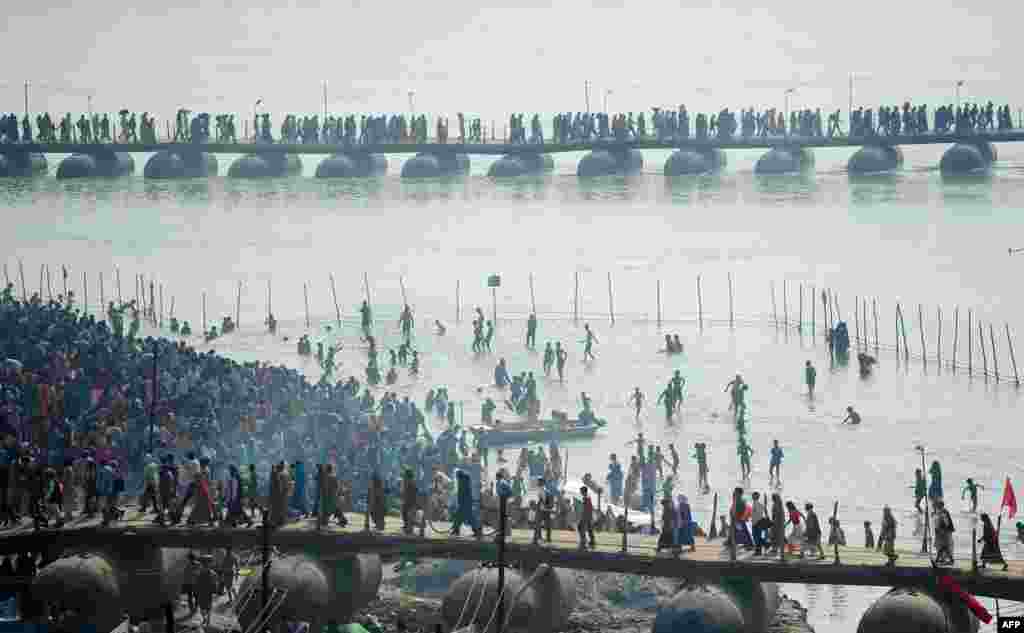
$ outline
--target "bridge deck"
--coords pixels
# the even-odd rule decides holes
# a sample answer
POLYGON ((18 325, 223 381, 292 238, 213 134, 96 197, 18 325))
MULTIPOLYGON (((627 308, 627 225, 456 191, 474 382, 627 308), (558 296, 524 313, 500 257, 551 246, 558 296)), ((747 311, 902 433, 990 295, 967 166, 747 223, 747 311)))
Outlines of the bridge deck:
POLYGON ((421 153, 459 153, 485 155, 498 155, 524 153, 559 153, 621 148, 646 149, 676 149, 682 147, 730 149, 767 149, 783 146, 794 146, 815 148, 852 147, 883 144, 893 146, 943 144, 977 141, 1004 142, 1024 142, 1024 129, 967 134, 933 134, 859 137, 807 137, 797 136, 754 138, 735 137, 726 139, 692 139, 676 141, 660 141, 653 139, 622 141, 607 139, 585 142, 530 144, 488 143, 386 143, 363 145, 326 144, 204 143, 200 144, 182 143, 106 143, 102 144, 58 143, 0 144, 0 153, 22 152, 45 153, 90 153, 100 151, 129 152, 184 151, 200 151, 212 153, 310 154, 363 153, 400 154, 421 153))
MULTIPOLYGON (((678 559, 668 552, 656 553, 657 537, 629 533, 627 553, 622 553, 622 533, 598 531, 596 551, 578 551, 576 531, 553 529, 551 545, 531 546, 532 531, 516 529, 507 541, 506 560, 530 565, 545 562, 555 566, 593 571, 625 573, 677 578, 700 577, 710 580, 737 575, 750 576, 762 581, 873 586, 930 585, 935 575, 928 556, 905 549, 897 550, 900 556, 895 567, 886 567, 883 553, 861 547, 839 547, 840 564, 835 565, 833 548, 827 546, 825 560, 804 559, 788 554, 784 563, 776 556, 754 557, 750 551, 738 550, 738 561, 732 562, 721 538, 711 542, 699 537, 695 552, 684 551, 678 559)), ((313 519, 301 520, 269 532, 270 543, 284 550, 303 550, 321 555, 371 552, 486 561, 497 560, 497 549, 492 536, 479 543, 470 536, 448 537, 448 523, 434 523, 426 528, 424 538, 403 535, 400 518, 388 516, 385 531, 364 532, 365 515, 349 512, 349 527, 333 526, 318 532, 313 519)), ((30 523, 0 533, 0 553, 12 553, 29 547, 62 546, 95 546, 135 542, 174 547, 259 547, 264 541, 264 532, 259 528, 158 527, 131 508, 125 519, 109 528, 101 528, 97 519, 79 519, 58 530, 32 531, 30 523)), ((967 591, 980 595, 1024 602, 1024 561, 1010 561, 1007 573, 999 567, 972 572, 970 552, 960 552, 956 566, 948 570, 967 591)))

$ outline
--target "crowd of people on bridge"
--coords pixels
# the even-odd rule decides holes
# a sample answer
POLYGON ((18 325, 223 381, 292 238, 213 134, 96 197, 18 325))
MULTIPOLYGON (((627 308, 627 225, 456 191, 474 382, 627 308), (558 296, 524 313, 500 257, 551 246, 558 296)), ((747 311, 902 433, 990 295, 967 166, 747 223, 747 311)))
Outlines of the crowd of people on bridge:
MULTIPOLYGON (((725 108, 715 113, 698 113, 692 117, 684 104, 674 109, 652 108, 651 114, 637 113, 566 112, 552 116, 550 142, 565 144, 609 140, 623 141, 647 139, 665 142, 694 138, 698 140, 757 139, 784 136, 816 138, 917 135, 929 133, 928 107, 908 102, 898 105, 854 109, 849 116, 849 131, 844 134, 840 109, 824 115, 820 109, 796 109, 786 113, 771 107, 759 112, 752 107, 738 112, 725 108)), ((480 117, 470 118, 461 112, 456 115, 456 130, 450 130, 448 117, 437 117, 433 127, 426 115, 286 115, 275 137, 270 113, 255 113, 248 137, 251 141, 273 143, 363 145, 436 142, 481 143, 487 139, 480 117)), ((0 142, 102 143, 110 142, 155 144, 158 140, 155 118, 147 112, 138 115, 123 109, 118 114, 118 130, 115 135, 109 114, 83 114, 75 121, 69 112, 56 125, 48 113, 36 116, 34 128, 28 115, 19 120, 16 114, 0 116, 0 142)), ((1010 105, 996 106, 990 101, 985 104, 944 105, 936 108, 930 128, 936 133, 970 134, 1012 130, 1014 126, 1010 105)), ((211 137, 210 114, 179 109, 168 133, 174 142, 206 143, 212 140, 221 143, 236 143, 240 139, 234 114, 214 114, 216 137, 211 137)), ((515 144, 543 144, 546 139, 540 115, 535 114, 527 121, 525 113, 510 114, 504 141, 515 144)))

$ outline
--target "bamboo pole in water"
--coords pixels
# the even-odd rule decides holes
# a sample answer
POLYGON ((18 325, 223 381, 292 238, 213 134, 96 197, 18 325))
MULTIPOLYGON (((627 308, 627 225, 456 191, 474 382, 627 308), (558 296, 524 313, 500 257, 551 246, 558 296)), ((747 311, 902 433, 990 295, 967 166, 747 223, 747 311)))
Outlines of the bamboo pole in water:
POLYGON ((776 299, 775 286, 774 281, 770 282, 772 302, 772 308, 773 320, 776 331, 778 328, 777 306, 776 299))
POLYGON ((19 273, 22 287, 23 301, 28 301, 27 288, 25 278, 23 262, 20 258, 19 260, 19 273))
POLYGON ((306 329, 308 330, 311 326, 310 322, 309 303, 308 287, 308 283, 304 282, 303 285, 304 292, 305 314, 306 329))
POLYGON ((919 304, 919 321, 920 337, 922 352, 922 358, 924 367, 927 367, 927 358, 925 338, 925 334, 923 324, 923 308, 921 304, 919 304))
POLYGON ((862 299, 862 309, 863 331, 863 347, 865 352, 867 352, 870 346, 870 337, 867 319, 867 302, 866 297, 862 299))
POLYGON ((877 301, 873 298, 872 302, 872 306, 874 326, 874 334, 875 352, 876 356, 879 355, 879 341, 878 322, 877 301))
POLYGON ((53 299, 52 280, 50 272, 50 268, 47 264, 45 268, 46 274, 46 281, 48 292, 48 297, 51 301, 53 299))
POLYGON ((952 353, 951 366, 953 373, 956 373, 957 367, 957 355, 958 339, 959 317, 958 306, 954 306, 953 322, 954 330, 954 336, 952 346, 952 353))
POLYGON ((613 305, 612 275, 609 271, 607 276, 608 284, 609 311, 611 324, 614 325, 615 323, 615 319, 613 305))
POLYGON ((855 295, 854 308, 854 322, 855 328, 854 345, 855 349, 860 349, 860 325, 859 302, 859 298, 855 295))
POLYGON ((983 363, 983 371, 986 382, 988 377, 987 368, 987 355, 985 350, 982 324, 981 324, 980 319, 978 323, 979 340, 983 363))
POLYGON ((702 331, 703 327, 703 317, 702 302, 701 279, 701 275, 697 275, 696 283, 698 306, 699 327, 702 331))
POLYGON ((335 282, 334 277, 332 272, 330 278, 332 294, 333 299, 336 310, 336 314, 337 322, 339 329, 341 326, 341 318, 340 309, 337 298, 335 282))
POLYGON ((532 314, 535 315, 537 314, 537 310, 535 296, 534 281, 534 277, 532 272, 529 277, 530 292, 531 300, 532 314))
POLYGON ((578 327, 579 307, 579 273, 580 272, 576 271, 574 277, 575 281, 574 290, 574 325, 578 327))
POLYGON ((661 281, 659 278, 656 283, 656 313, 657 325, 660 330, 662 323, 661 296, 661 281))
POLYGON ((236 328, 240 328, 240 310, 242 287, 242 281, 239 279, 237 288, 236 307, 236 313, 235 324, 236 328))
POLYGON ((971 309, 968 309, 968 321, 966 333, 966 337, 968 345, 968 367, 969 377, 973 377, 973 347, 972 343, 973 339, 972 334, 972 313, 971 309))
POLYGON ((905 317, 901 309, 900 314, 900 321, 903 340, 904 352, 904 358, 907 363, 909 363, 909 346, 908 344, 905 326, 905 317))
POLYGON ((799 298, 798 305, 799 303, 798 313, 797 330, 800 335, 804 334, 802 330, 803 320, 803 310, 804 288, 803 283, 799 283, 799 298))
POLYGON ((788 320, 788 315, 787 284, 785 279, 783 279, 782 283, 783 317, 783 329, 785 333, 788 333, 788 329, 790 324, 788 320))
POLYGON ((116 278, 117 291, 118 303, 121 304, 123 303, 121 287, 121 280, 120 275, 119 268, 115 268, 116 278))
POLYGON ((998 357, 995 342, 994 329, 990 322, 989 328, 990 334, 990 343, 992 354, 993 363, 995 379, 998 384, 999 380, 998 357))
MULTIPOLYGON (((732 273, 729 271, 728 276, 729 304, 729 312, 730 328, 734 328, 734 299, 733 282, 732 273)), ((659 291, 660 289, 660 281, 659 283, 659 291)))
POLYGON ((62 266, 63 288, 64 290, 63 295, 66 302, 68 299, 68 277, 67 270, 66 266, 62 266))
POLYGON ((1020 383, 1014 351, 1012 340, 1008 324, 1005 324, 1005 328, 1008 344, 1011 359, 1014 373, 1015 384, 1019 387, 1020 383))

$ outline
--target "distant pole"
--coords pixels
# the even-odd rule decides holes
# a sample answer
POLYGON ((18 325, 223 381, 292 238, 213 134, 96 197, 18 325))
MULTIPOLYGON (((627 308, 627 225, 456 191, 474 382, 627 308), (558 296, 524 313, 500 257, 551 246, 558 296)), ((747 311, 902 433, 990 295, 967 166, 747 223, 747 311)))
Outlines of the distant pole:
POLYGON ((734 328, 734 301, 733 280, 731 271, 728 275, 729 303, 729 313, 730 329, 734 328))
POLYGON ((105 294, 104 283, 104 276, 102 270, 99 274, 99 278, 100 296, 101 301, 100 302, 101 314, 103 314, 106 308, 105 294))
POLYGON ((334 277, 332 272, 330 278, 332 294, 336 310, 337 325, 340 329, 342 323, 341 319, 340 308, 338 302, 336 291, 335 282, 334 277))
POLYGON ((118 303, 121 304, 123 303, 121 288, 121 280, 120 275, 119 268, 115 268, 116 279, 117 289, 118 303))
POLYGON ((980 348, 982 356, 983 364, 983 372, 986 382, 988 377, 987 368, 987 355, 985 349, 983 333, 983 327, 980 319, 978 323, 979 340, 980 348))
POLYGON ((537 312, 535 297, 534 284, 534 277, 532 272, 529 277, 530 288, 532 312, 535 316, 537 312))
POLYGON ((368 274, 364 271, 364 288, 366 296, 367 303, 372 309, 372 302, 370 293, 370 289, 368 281, 368 274))
MULTIPOLYGON (((86 271, 83 271, 83 314, 88 316, 88 288, 87 275, 86 271)), ((6 266, 5 268, 5 275, 6 273, 6 266)))
POLYGON ((992 354, 993 364, 996 382, 999 383, 998 357, 996 349, 994 333, 994 329, 990 322, 989 328, 990 336, 990 343, 992 354))
POLYGON ((236 328, 240 327, 240 309, 242 286, 242 282, 243 281, 239 280, 237 289, 236 306, 236 315, 235 324, 236 328))
POLYGON ((966 337, 968 344, 968 369, 969 377, 972 377, 973 373, 973 367, 972 322, 972 313, 971 309, 968 309, 968 321, 966 333, 966 337))
POLYGON ((699 327, 702 331, 703 327, 703 321, 702 298, 701 280, 701 276, 702 275, 698 274, 696 280, 696 289, 697 293, 698 311, 699 327))
POLYGON ((921 304, 919 304, 919 320, 920 338, 922 350, 922 358, 925 369, 927 366, 927 356, 925 344, 925 336, 923 324, 923 311, 921 304))
POLYGON ((660 330, 662 323, 661 296, 661 281, 659 278, 656 283, 656 311, 657 325, 660 330))
POLYGON ((615 318, 613 304, 613 296, 612 281, 612 277, 609 271, 607 275, 608 283, 609 312, 611 324, 614 325, 615 323, 615 318))
POLYGON ((1019 387, 1020 383, 1013 345, 1008 324, 1005 324, 1005 328, 1014 374, 1015 385, 1019 387))
POLYGON ((46 265, 46 279, 49 299, 52 300, 53 298, 52 284, 52 280, 49 267, 50 266, 46 265))
POLYGON ((956 373, 957 367, 957 357, 958 335, 959 317, 958 306, 955 306, 953 319, 954 323, 954 337, 952 347, 952 358, 951 365, 953 373, 956 373))
POLYGON ((574 325, 578 326, 579 308, 579 273, 578 270, 575 274, 574 306, 574 325))
POLYGON ((303 286, 304 290, 305 314, 306 329, 308 330, 311 326, 310 320, 309 305, 308 287, 308 283, 304 282, 303 286))

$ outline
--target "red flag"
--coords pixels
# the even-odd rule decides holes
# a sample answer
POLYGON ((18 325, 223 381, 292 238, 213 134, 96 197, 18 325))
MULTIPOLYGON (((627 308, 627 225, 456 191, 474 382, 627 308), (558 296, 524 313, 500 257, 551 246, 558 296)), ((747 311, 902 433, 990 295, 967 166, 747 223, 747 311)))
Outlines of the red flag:
POLYGON ((1013 519, 1017 512, 1017 503, 1014 491, 1009 477, 1007 476, 1000 508, 1000 513, 1004 507, 1009 509, 1008 518, 1013 519))
POLYGON ((940 588, 960 598, 979 620, 987 624, 991 622, 992 617, 985 607, 972 596, 966 592, 948 575, 943 575, 938 582, 940 588))

